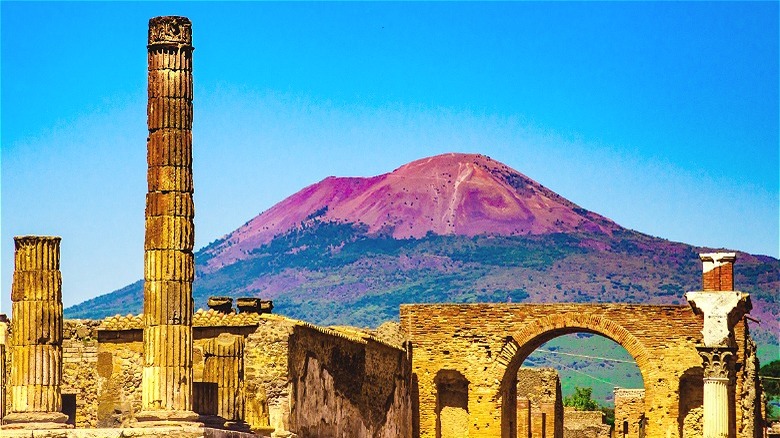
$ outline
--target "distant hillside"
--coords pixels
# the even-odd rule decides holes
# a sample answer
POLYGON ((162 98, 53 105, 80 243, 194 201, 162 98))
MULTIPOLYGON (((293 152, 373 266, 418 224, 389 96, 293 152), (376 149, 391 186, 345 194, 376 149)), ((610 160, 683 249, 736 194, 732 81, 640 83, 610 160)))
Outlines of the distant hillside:
MULTIPOLYGON (((196 306, 204 307, 208 295, 255 296, 274 299, 275 311, 320 324, 374 326, 398 316, 398 304, 414 302, 579 302, 684 303, 683 292, 701 288, 701 266, 697 253, 713 249, 694 247, 630 231, 599 215, 583 209, 509 167, 480 155, 450 154, 412 162, 388 174, 370 178, 328 178, 293 195, 196 253, 197 276, 194 291, 196 306)), ((777 338, 780 303, 778 297, 780 264, 775 258, 739 253, 735 270, 738 289, 751 293, 755 310, 751 314, 763 322, 752 330, 761 343, 761 357, 778 357, 777 338)), ((142 306, 142 285, 140 281, 121 289, 66 309, 66 317, 98 318, 118 313, 140 313, 142 306)))

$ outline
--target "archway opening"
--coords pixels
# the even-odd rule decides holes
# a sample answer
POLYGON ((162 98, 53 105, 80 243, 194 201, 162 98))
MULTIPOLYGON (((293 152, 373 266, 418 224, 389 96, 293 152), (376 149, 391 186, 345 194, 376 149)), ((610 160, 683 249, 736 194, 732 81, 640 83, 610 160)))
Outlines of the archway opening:
POLYGON ((565 430, 569 434, 602 432, 609 434, 615 423, 614 436, 620 438, 640 438, 644 437, 645 415, 644 379, 637 358, 646 361, 644 349, 617 327, 608 336, 601 333, 600 327, 562 326, 517 334, 519 339, 511 339, 517 351, 508 366, 502 384, 502 436, 512 438, 562 438, 565 430), (628 349, 613 339, 621 339, 632 351, 628 349))
POLYGON ((436 438, 461 438, 468 437, 469 422, 468 401, 468 391, 469 381, 459 372, 451 370, 440 370, 434 380, 436 387, 436 438))

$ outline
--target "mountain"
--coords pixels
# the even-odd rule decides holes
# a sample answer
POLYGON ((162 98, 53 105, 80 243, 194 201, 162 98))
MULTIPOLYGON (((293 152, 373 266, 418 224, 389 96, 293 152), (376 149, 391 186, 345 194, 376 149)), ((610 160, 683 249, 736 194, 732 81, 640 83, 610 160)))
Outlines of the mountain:
POLYGON ((391 236, 395 239, 422 238, 427 234, 471 236, 482 235, 532 235, 584 231, 610 234, 621 227, 601 216, 583 209, 533 180, 501 163, 483 155, 451 153, 414 161, 389 173, 369 178, 349 178, 329 177, 296 193, 256 217, 207 250, 211 257, 202 270, 207 273, 247 258, 247 253, 313 218, 325 222, 365 225, 368 234, 391 236))
MULTIPOLYGON (((701 266, 697 253, 714 251, 649 236, 624 228, 606 218, 582 208, 508 166, 484 156, 469 154, 447 154, 414 161, 386 174, 368 178, 329 177, 294 194, 195 254, 197 274, 194 290, 195 305, 204 307, 209 295, 258 296, 274 300, 275 311, 323 325, 376 326, 386 320, 398 318, 398 304, 414 302, 583 302, 684 303, 684 291, 701 289, 701 266)), ((760 355, 777 358, 777 321, 780 316, 778 259, 739 252, 734 277, 739 289, 751 293, 754 306, 752 316, 763 322, 754 331, 761 344, 760 355)), ((97 318, 117 313, 140 312, 142 307, 141 281, 65 310, 67 317, 97 318)))

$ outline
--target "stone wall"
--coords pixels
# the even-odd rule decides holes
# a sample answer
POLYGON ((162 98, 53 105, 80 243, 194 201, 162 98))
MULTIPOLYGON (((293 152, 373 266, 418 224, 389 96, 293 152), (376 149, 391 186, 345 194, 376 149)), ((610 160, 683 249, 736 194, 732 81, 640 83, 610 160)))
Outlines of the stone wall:
POLYGON ((63 400, 63 412, 70 416, 69 421, 78 428, 97 427, 98 374, 97 370, 98 354, 98 342, 97 333, 98 321, 82 320, 65 320, 63 330, 63 379, 61 388, 63 400))
MULTIPOLYGON (((530 405, 530 426, 522 429, 528 433, 527 437, 536 438, 563 438, 564 414, 560 379, 557 370, 550 368, 533 368, 521 367, 517 373, 517 398, 519 402, 527 400, 530 405)), ((518 422, 527 423, 525 409, 518 413, 518 422)))
MULTIPOLYGON (((400 324, 414 348, 413 372, 418 380, 419 396, 420 433, 422 437, 436 437, 436 386, 433 379, 441 369, 460 372, 469 383, 469 436, 500 436, 502 424, 502 394, 511 375, 531 352, 552 338, 565 334, 583 332, 602 334, 622 345, 636 360, 646 384, 645 413, 645 431, 648 438, 681 437, 685 418, 680 408, 691 410, 696 401, 690 399, 682 407, 680 393, 681 382, 701 368, 701 360, 695 348, 700 341, 703 321, 686 306, 660 306, 609 304, 528 304, 440 304, 436 305, 401 305, 400 324)), ((743 343, 745 336, 744 324, 740 323, 735 331, 738 343, 743 343)), ((738 376, 736 388, 737 405, 741 404, 742 378, 738 376)), ((737 358, 738 368, 744 363, 744 353, 741 349, 737 358)), ((742 411, 736 413, 736 423, 741 425, 742 411)))
POLYGON ((410 374, 410 364, 407 352, 372 340, 358 340, 327 333, 305 326, 295 326, 289 341, 289 354, 291 393, 290 428, 301 437, 317 437, 338 436, 384 438, 411 437, 410 374))
POLYGON ((563 419, 563 438, 610 438, 611 427, 604 423, 604 414, 600 411, 580 411, 570 407, 564 409, 563 419))
POLYGON ((247 396, 246 403, 248 410, 245 416, 246 421, 252 428, 267 427, 280 432, 289 430, 290 400, 290 385, 288 377, 289 356, 289 344, 288 340, 293 331, 294 321, 285 319, 268 317, 261 320, 254 332, 249 335, 246 340, 245 357, 245 388, 247 396))
POLYGON ((125 331, 98 331, 97 376, 97 427, 117 427, 129 425, 136 413, 141 411, 142 398, 141 389, 143 366, 143 330, 129 330, 125 331))
MULTIPOLYGON (((631 389, 615 388, 614 392, 615 412, 615 438, 638 438, 643 437, 645 417, 644 413, 645 407, 645 389, 631 389)), ((688 381, 684 380, 681 383, 681 398, 692 391, 700 393, 701 395, 703 382, 699 373, 698 380, 694 378, 688 381)), ((691 410, 701 406, 702 401, 700 397, 697 398, 698 404, 690 406, 691 410)), ((683 436, 688 437, 688 434, 683 433, 683 436)), ((685 410, 686 416, 689 410, 685 410)), ((685 404, 682 399, 681 405, 685 404)))

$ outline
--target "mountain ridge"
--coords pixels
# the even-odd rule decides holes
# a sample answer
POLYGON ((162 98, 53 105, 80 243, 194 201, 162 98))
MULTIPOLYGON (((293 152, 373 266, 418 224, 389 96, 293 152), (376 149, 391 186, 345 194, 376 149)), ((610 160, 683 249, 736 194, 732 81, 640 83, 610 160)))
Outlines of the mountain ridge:
MULTIPOLYGON (((407 302, 606 302, 662 304, 685 304, 683 292, 701 289, 701 265, 697 254, 721 249, 696 247, 647 235, 624 228, 605 217, 582 208, 517 171, 487 157, 473 154, 447 154, 414 161, 386 174, 364 178, 330 177, 302 189, 196 253, 196 278, 193 295, 198 307, 211 295, 256 296, 274 300, 275 311, 323 325, 375 326, 398 316, 398 305, 407 302)), ((765 322, 755 332, 767 355, 778 356, 775 322, 780 318, 780 306, 776 293, 780 286, 777 259, 738 252, 734 281, 739 289, 753 294, 754 316, 765 322)), ((116 313, 141 312, 142 281, 66 309, 67 317, 99 318, 116 313)))

